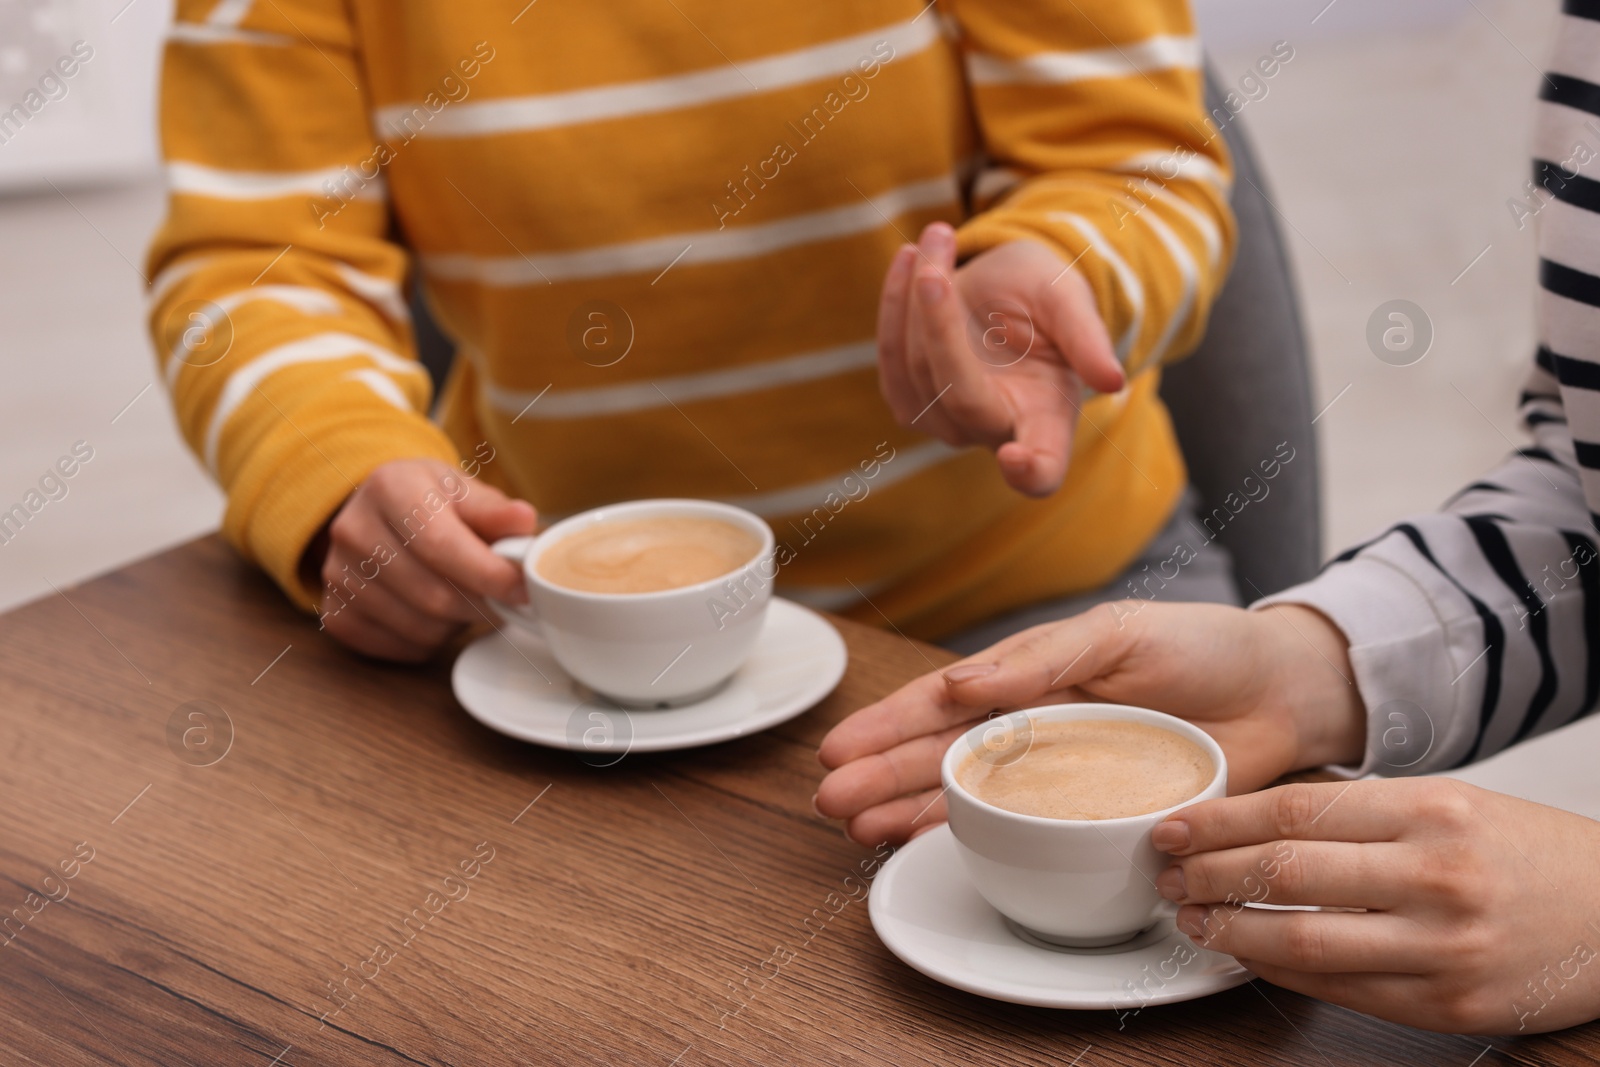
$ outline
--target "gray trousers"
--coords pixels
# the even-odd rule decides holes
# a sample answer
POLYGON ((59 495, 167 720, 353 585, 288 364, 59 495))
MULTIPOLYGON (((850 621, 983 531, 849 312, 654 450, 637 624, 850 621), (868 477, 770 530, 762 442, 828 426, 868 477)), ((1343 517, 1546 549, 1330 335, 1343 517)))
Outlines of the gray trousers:
POLYGON ((942 646, 964 655, 970 655, 1024 629, 1079 614, 1103 603, 1125 599, 1138 599, 1159 602, 1205 602, 1240 605, 1239 595, 1234 582, 1232 561, 1226 549, 1217 543, 1206 543, 1195 533, 1199 528, 1195 492, 1187 489, 1166 526, 1149 543, 1122 575, 1099 589, 1067 597, 1044 601, 995 617, 939 642, 942 646))

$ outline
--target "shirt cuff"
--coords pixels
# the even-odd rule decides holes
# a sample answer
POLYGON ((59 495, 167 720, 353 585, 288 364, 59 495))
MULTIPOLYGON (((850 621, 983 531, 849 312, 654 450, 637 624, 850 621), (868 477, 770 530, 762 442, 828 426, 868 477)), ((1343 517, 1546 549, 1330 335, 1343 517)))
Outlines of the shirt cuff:
POLYGON ((1330 565, 1315 579, 1253 603, 1250 611, 1287 603, 1319 610, 1342 631, 1349 643, 1349 658, 1367 714, 1366 754, 1360 766, 1328 768, 1338 774, 1397 776, 1427 773, 1453 766, 1470 743, 1472 722, 1459 705, 1466 692, 1457 690, 1452 679, 1459 679, 1451 653, 1450 634, 1424 590, 1404 572, 1381 560, 1361 557, 1330 565))

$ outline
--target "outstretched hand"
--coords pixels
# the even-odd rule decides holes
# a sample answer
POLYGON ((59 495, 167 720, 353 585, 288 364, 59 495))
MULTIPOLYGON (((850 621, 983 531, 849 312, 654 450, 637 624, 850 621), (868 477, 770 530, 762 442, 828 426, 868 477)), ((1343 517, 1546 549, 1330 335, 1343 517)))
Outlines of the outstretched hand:
POLYGON ((1065 477, 1084 384, 1101 392, 1117 392, 1126 382, 1087 280, 1043 243, 1019 239, 988 249, 957 269, 955 233, 947 223, 933 223, 924 230, 918 244, 902 246, 892 262, 881 295, 878 326, 880 387, 899 424, 934 435, 950 445, 980 445, 993 449, 1005 481, 1020 492, 1043 497, 1058 488, 1065 477))
POLYGON ((1317 611, 1287 605, 1256 612, 1216 605, 1127 602, 1102 605, 1075 617, 1026 630, 943 671, 928 673, 844 720, 823 739, 818 758, 830 772, 820 784, 815 805, 824 815, 845 820, 848 834, 862 844, 899 843, 946 819, 939 778, 942 754, 960 734, 996 710, 1087 700, 1143 706, 1191 720, 1214 737, 1228 756, 1230 793, 1258 789, 1291 770, 1328 763, 1359 762, 1365 739, 1365 712, 1350 678, 1343 635, 1317 611))

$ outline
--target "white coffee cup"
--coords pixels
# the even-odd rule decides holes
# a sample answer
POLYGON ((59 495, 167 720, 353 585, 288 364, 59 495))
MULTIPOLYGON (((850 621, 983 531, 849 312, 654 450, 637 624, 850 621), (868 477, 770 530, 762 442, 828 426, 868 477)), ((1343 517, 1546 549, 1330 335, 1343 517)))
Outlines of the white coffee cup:
POLYGON ((980 894, 1006 918, 1037 939, 1057 945, 1085 948, 1119 944, 1152 925, 1165 905, 1154 883, 1171 858, 1154 848, 1150 831, 1168 815, 1198 801, 1225 796, 1228 769, 1223 751, 1207 733, 1185 721, 1156 711, 1127 706, 1083 703, 1044 706, 1011 713, 982 722, 955 740, 944 755, 941 770, 950 827, 969 875, 980 894), (1057 819, 1011 812, 978 799, 958 782, 957 770, 972 754, 988 751, 1046 723, 1088 719, 1139 722, 1167 730, 1199 745, 1213 761, 1215 772, 1206 787, 1193 797, 1161 810, 1131 817, 1095 820, 1057 819))
POLYGON ((536 536, 504 538, 493 545, 494 552, 521 565, 530 603, 523 607, 490 601, 502 618, 540 634, 558 663, 573 678, 616 703, 632 707, 665 707, 699 700, 717 689, 743 664, 760 633, 776 572, 774 533, 762 518, 732 505, 692 499, 650 499, 604 506, 564 518, 536 536), (750 561, 726 574, 687 586, 643 593, 606 593, 577 590, 554 584, 537 572, 539 557, 562 539, 602 523, 659 517, 690 517, 722 520, 756 535, 762 545, 750 561))

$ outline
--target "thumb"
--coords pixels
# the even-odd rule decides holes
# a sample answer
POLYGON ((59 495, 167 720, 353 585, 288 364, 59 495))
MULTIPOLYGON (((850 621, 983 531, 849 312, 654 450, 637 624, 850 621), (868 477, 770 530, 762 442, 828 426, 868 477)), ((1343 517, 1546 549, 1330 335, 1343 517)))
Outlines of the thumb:
POLYGON ((1040 325, 1069 365, 1090 388, 1102 393, 1116 393, 1126 385, 1126 375, 1118 358, 1088 282, 1077 272, 1069 270, 1045 287, 1039 304, 1042 321, 1040 325))
POLYGON ((511 498, 496 487, 479 482, 472 482, 470 489, 455 506, 464 523, 485 541, 492 542, 504 537, 531 534, 536 526, 537 514, 532 505, 525 501, 511 498))

